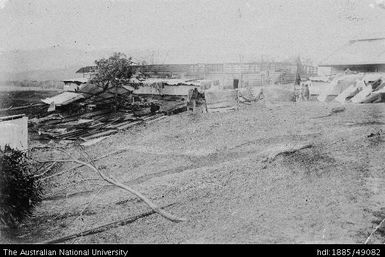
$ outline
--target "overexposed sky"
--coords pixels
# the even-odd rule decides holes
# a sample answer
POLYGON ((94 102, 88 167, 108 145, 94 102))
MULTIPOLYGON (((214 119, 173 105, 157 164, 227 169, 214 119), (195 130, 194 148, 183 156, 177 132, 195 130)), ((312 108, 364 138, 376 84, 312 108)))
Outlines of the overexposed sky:
POLYGON ((247 56, 256 55, 266 55, 282 57, 295 55, 308 56, 317 61, 350 39, 359 38, 385 36, 385 9, 376 4, 376 0, 7 0, 0 0, 0 49, 4 50, 44 48, 57 46, 90 50, 97 49, 151 49, 171 52, 168 62, 198 62, 208 56, 224 57, 228 54, 247 56), (173 57, 172 52, 179 53, 173 57))

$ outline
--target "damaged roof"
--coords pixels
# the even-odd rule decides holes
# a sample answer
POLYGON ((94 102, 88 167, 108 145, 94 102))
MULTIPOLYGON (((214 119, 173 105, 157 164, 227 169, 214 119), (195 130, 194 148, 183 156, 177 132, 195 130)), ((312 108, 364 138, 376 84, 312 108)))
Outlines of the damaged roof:
POLYGON ((88 82, 88 78, 73 78, 71 79, 66 79, 62 81, 65 83, 86 83, 88 82))
POLYGON ((326 66, 349 65, 360 65, 381 64, 385 64, 385 38, 374 38, 372 39, 366 39, 352 40, 347 44, 337 50, 323 61, 319 66, 326 66))
POLYGON ((83 67, 76 71, 76 73, 89 73, 96 72, 97 68, 96 66, 87 66, 83 67))
POLYGON ((51 104, 53 101, 56 106, 61 106, 69 104, 85 97, 81 94, 70 92, 65 92, 63 93, 62 93, 53 97, 42 99, 41 101, 47 104, 51 104))
POLYGON ((154 78, 149 78, 142 81, 135 78, 133 78, 132 80, 131 78, 131 83, 135 83, 142 84, 146 86, 149 86, 153 84, 160 83, 168 85, 176 86, 177 85, 191 85, 198 86, 201 84, 196 80, 190 80, 176 79, 172 79, 154 78))

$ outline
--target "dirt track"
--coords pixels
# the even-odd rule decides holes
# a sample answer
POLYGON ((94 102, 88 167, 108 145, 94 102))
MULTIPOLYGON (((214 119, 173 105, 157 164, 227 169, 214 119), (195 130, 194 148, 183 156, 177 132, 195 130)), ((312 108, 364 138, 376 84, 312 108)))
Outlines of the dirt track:
MULTIPOLYGON (((138 219, 130 224, 66 242, 85 243, 363 243, 374 228, 385 216, 385 188, 384 157, 385 133, 367 137, 378 132, 385 125, 385 104, 347 105, 345 111, 328 117, 316 119, 310 118, 327 114, 335 104, 309 102, 265 105, 261 103, 243 107, 237 112, 200 114, 182 113, 143 127, 138 127, 110 137, 85 149, 90 156, 96 157, 123 147, 131 147, 130 151, 115 155, 97 163, 102 170, 143 193, 160 206, 174 204, 166 209, 174 214, 187 218, 187 222, 173 223, 156 214, 138 219), (277 155, 273 160, 265 161, 268 156, 290 146, 299 146, 311 143, 311 147, 291 153, 277 155)), ((148 207, 128 193, 113 187, 104 187, 80 219, 75 220, 77 212, 81 211, 104 182, 95 179, 99 177, 83 167, 75 173, 68 174, 47 181, 47 196, 23 230, 21 240, 36 242, 69 234, 148 211, 148 207)), ((385 243, 380 230, 370 243, 385 243)), ((50 154, 39 153, 40 158, 51 158, 50 154)), ((67 164, 60 169, 72 166, 67 164)))

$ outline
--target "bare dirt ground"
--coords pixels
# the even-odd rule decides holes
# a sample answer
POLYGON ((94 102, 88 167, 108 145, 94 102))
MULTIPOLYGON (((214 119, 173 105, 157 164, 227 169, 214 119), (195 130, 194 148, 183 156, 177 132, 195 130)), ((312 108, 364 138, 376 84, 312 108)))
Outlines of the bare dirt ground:
MULTIPOLYGON (((263 104, 243 105, 238 112, 200 114, 182 113, 148 125, 137 127, 113 136, 85 149, 91 159, 121 148, 130 147, 130 151, 114 155, 97 162, 98 167, 108 174, 138 190, 171 213, 187 218, 185 222, 173 223, 157 214, 148 215, 121 226, 99 233, 70 240, 64 243, 363 243, 374 228, 385 216, 385 175, 384 171, 385 133, 378 133, 385 125, 385 104, 346 105, 346 111, 322 118, 311 118, 328 114, 336 104, 330 103, 309 102, 301 103, 263 104), (283 149, 308 144, 312 146, 292 153, 281 154, 266 160, 283 149)), ((121 219, 132 217, 149 210, 148 206, 129 193, 112 186, 105 186, 98 192, 104 182, 90 170, 85 167, 44 181, 46 188, 46 197, 20 232, 19 242, 37 242, 55 238, 121 219), (95 195, 80 219, 78 214, 95 195)), ((384 243, 384 230, 380 229, 374 236, 370 243, 384 243)), ((41 159, 55 158, 55 154, 48 152, 39 152, 34 154, 41 159)), ((75 157, 79 157, 79 149, 68 149, 75 157)), ((75 165, 67 163, 54 172, 60 171, 75 165)))
POLYGON ((41 103, 41 99, 42 99, 56 95, 61 91, 53 89, 46 89, 34 87, 10 87, 0 86, 0 108, 5 108, 14 107, 32 104, 41 103))

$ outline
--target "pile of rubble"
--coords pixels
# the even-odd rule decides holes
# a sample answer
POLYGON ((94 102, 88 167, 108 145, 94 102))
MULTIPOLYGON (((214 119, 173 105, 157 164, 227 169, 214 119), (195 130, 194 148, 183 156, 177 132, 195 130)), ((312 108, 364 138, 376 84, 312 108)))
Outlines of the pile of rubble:
POLYGON ((107 136, 141 123, 157 120, 164 117, 165 113, 153 113, 140 117, 136 117, 133 113, 129 113, 122 111, 115 112, 114 110, 109 109, 107 110, 100 110, 79 114, 64 116, 60 113, 56 113, 40 118, 36 118, 30 119, 29 123, 32 130, 38 133, 40 139, 76 140, 80 139, 86 142, 98 138, 107 136))
POLYGON ((345 74, 337 76, 332 80, 328 86, 327 90, 325 90, 319 95, 317 99, 322 102, 326 102, 328 99, 337 101, 342 104, 347 103, 374 103, 385 102, 385 73, 358 73, 356 74, 345 74))
POLYGON ((134 93, 135 88, 130 86, 123 86, 118 88, 104 89, 91 84, 86 84, 78 90, 73 92, 64 92, 50 98, 42 99, 43 105, 35 105, 30 108, 39 108, 29 120, 29 131, 33 133, 34 137, 39 140, 82 140, 84 145, 93 142, 97 139, 105 137, 139 124, 148 123, 165 118, 165 116, 187 110, 187 98, 183 95, 143 95, 134 93))
MULTIPOLYGON (((106 137, 136 125, 150 123, 164 118, 169 115, 192 109, 193 112, 203 108, 203 112, 222 112, 230 110, 237 110, 240 102, 249 104, 260 99, 262 92, 262 88, 226 89, 220 88, 215 81, 200 80, 160 79, 153 78, 143 81, 134 81, 129 85, 110 88, 87 83, 72 91, 66 91, 52 97, 41 99, 41 103, 27 106, 11 108, 6 110, 7 115, 24 113, 28 116, 28 125, 29 137, 33 140, 51 140, 55 142, 76 141, 80 140, 82 145, 89 145, 99 141, 106 137)), ((270 91, 266 90, 267 96, 270 91)))

